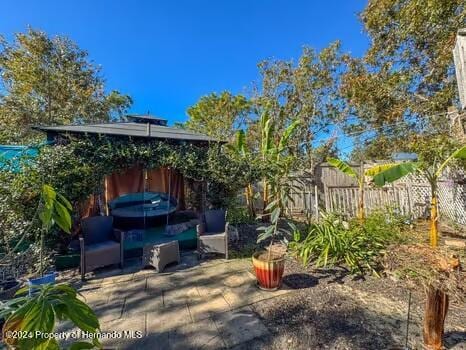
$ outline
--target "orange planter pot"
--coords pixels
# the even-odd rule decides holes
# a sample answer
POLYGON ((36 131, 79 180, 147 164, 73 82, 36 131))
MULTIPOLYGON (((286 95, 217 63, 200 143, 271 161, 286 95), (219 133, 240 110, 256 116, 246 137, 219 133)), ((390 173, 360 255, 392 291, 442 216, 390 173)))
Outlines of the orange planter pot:
POLYGON ((278 289, 281 287, 284 270, 285 262, 285 257, 275 258, 268 260, 260 259, 260 256, 264 254, 263 252, 257 252, 252 255, 252 260, 259 288, 269 291, 273 291, 278 289))

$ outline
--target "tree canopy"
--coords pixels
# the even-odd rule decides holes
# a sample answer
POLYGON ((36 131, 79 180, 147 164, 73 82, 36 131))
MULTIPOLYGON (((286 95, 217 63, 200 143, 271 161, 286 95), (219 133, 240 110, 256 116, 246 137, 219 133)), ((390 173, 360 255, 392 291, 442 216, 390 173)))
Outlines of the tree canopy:
POLYGON ((344 70, 347 55, 342 53, 339 42, 334 42, 319 52, 309 47, 304 47, 302 53, 297 62, 280 60, 269 60, 261 62, 258 66, 261 76, 261 83, 254 95, 254 101, 259 110, 266 108, 277 129, 283 131, 293 120, 299 120, 301 126, 294 135, 291 143, 295 145, 297 153, 303 155, 307 158, 311 157, 313 148, 312 143, 320 133, 328 131, 328 127, 341 119, 342 106, 338 89, 340 82, 341 74, 344 70))
POLYGON ((3 39, 0 40, 0 142, 25 142, 41 137, 31 130, 31 126, 43 124, 52 125, 104 121, 119 117, 132 103, 131 98, 116 91, 106 93, 104 87, 105 82, 98 67, 89 60, 88 54, 68 38, 63 36, 49 37, 43 32, 31 29, 24 33, 16 34, 14 41, 10 43, 3 39))
POLYGON ((227 91, 225 91, 219 94, 214 93, 201 97, 199 101, 194 105, 190 107, 187 111, 189 119, 184 126, 192 130, 203 133, 221 140, 230 140, 237 130, 246 126, 248 120, 248 116, 251 112, 251 103, 244 95, 234 95, 227 91))
POLYGON ((363 130, 367 128, 376 128, 370 140, 358 147, 359 156, 364 157, 364 149, 368 150, 368 155, 372 157, 379 151, 378 157, 387 157, 391 151, 407 149, 413 136, 421 134, 428 138, 433 134, 449 134, 448 121, 445 116, 448 107, 457 104, 458 100, 452 52, 457 31, 466 24, 466 4, 460 0, 370 0, 360 16, 361 21, 371 41, 369 49, 363 58, 359 59, 354 58, 349 62, 348 71, 343 78, 341 92, 348 104, 348 114, 352 122, 347 124, 349 130, 363 130))

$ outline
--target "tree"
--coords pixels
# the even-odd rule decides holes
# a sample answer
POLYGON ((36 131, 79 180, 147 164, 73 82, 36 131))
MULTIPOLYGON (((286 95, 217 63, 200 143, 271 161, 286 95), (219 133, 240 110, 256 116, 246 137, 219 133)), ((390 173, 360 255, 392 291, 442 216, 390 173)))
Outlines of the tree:
MULTIPOLYGON (((374 183, 379 186, 382 186, 386 183, 395 181, 408 174, 415 172, 420 172, 428 181, 431 187, 431 195, 430 236, 430 243, 433 248, 438 247, 438 195, 437 191, 438 187, 438 181, 446 167, 456 160, 466 160, 466 146, 457 149, 446 157, 442 158, 435 156, 431 158, 423 157, 417 162, 408 162, 390 166, 374 176, 374 183)), ((438 154, 438 151, 432 150, 431 154, 438 154)))
MULTIPOLYGON (((430 243, 433 249, 438 247, 438 204, 437 195, 438 181, 446 167, 453 165, 454 161, 466 160, 466 145, 459 148, 447 156, 445 156, 445 150, 447 147, 440 148, 432 142, 429 153, 424 146, 418 162, 401 163, 390 167, 381 172, 374 177, 374 183, 379 186, 395 181, 408 174, 415 172, 421 172, 429 182, 431 187, 430 237, 430 243)), ((444 323, 448 309, 449 301, 449 296, 443 291, 433 287, 434 286, 428 286, 423 331, 425 345, 429 349, 438 350, 442 348, 442 339, 444 331, 444 323)), ((418 148, 426 145, 417 145, 418 148)))
POLYGON ((282 199, 284 192, 289 189, 287 176, 288 176, 296 159, 294 155, 290 154, 290 143, 295 132, 299 129, 300 121, 296 119, 282 131, 277 130, 273 121, 269 116, 267 110, 261 115, 260 124, 261 135, 260 140, 259 155, 263 166, 266 170, 263 179, 263 204, 264 214, 268 211, 269 200, 273 201, 278 200, 277 204, 282 202, 277 199, 277 195, 282 199))
POLYGON ((25 33, 16 34, 13 44, 0 39, 0 142, 26 142, 40 137, 38 133, 32 131, 31 126, 40 124, 55 125, 73 123, 100 122, 119 117, 132 103, 131 98, 116 91, 106 94, 104 90, 104 81, 100 73, 100 68, 89 61, 88 54, 66 37, 58 36, 52 38, 40 31, 30 29, 25 33))
MULTIPOLYGON (((259 64, 261 76, 260 89, 256 89, 253 100, 258 111, 266 110, 276 129, 281 134, 295 119, 300 121, 300 127, 293 135, 290 141, 296 155, 302 157, 307 166, 311 165, 313 147, 312 143, 318 134, 327 131, 330 125, 340 120, 343 104, 338 91, 341 75, 345 70, 345 62, 349 57, 341 53, 339 41, 318 52, 308 47, 304 48, 296 65, 293 61, 273 60, 264 61, 259 64)), ((260 129, 257 134, 259 139, 260 129)))
MULTIPOLYGON (((465 25, 466 17, 466 7, 463 0, 370 0, 360 17, 372 44, 363 59, 350 59, 348 69, 342 80, 341 94, 347 100, 347 111, 349 118, 348 129, 353 131, 374 128, 372 137, 365 144, 370 145, 374 143, 380 144, 379 135, 390 141, 383 144, 391 146, 391 149, 383 148, 383 157, 407 143, 413 134, 429 129, 436 133, 448 134, 448 126, 443 115, 449 106, 458 102, 452 52, 457 30, 465 25)), ((371 147, 372 158, 376 147, 371 147)))
POLYGON ((189 129, 209 135, 220 140, 230 140, 237 130, 245 126, 248 121, 248 117, 251 112, 251 104, 249 100, 242 95, 234 95, 227 91, 223 91, 221 94, 214 93, 204 96, 194 105, 187 110, 190 119, 185 123, 185 127, 189 129))
POLYGON ((373 176, 386 169, 394 165, 392 164, 386 164, 376 165, 366 170, 364 170, 361 168, 359 172, 354 170, 349 164, 342 160, 335 158, 328 158, 327 162, 334 167, 339 170, 346 175, 351 177, 355 179, 358 183, 359 195, 358 204, 357 217, 360 221, 364 221, 365 217, 364 193, 365 183, 365 176, 373 176))
MULTIPOLYGON (((253 155, 248 148, 246 141, 246 135, 244 130, 237 131, 234 143, 228 145, 228 148, 232 151, 235 156, 240 158, 245 161, 249 162, 251 165, 253 155)), ((245 188, 244 193, 250 217, 255 218, 256 216, 254 204, 254 190, 252 182, 248 182, 245 188)))

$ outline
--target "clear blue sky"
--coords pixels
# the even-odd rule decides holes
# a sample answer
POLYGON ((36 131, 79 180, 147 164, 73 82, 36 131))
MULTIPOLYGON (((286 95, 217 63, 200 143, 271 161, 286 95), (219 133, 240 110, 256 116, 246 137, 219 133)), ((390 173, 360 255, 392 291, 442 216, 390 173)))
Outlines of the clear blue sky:
POLYGON ((320 49, 337 39, 343 40, 343 49, 355 55, 361 55, 369 44, 356 15, 364 8, 366 0, 235 0, 133 1, 83 0, 77 1, 55 0, 28 1, 14 0, 3 3, 0 18, 0 34, 10 40, 15 32, 25 31, 28 25, 54 35, 58 34, 68 36, 89 53, 92 60, 102 66, 108 90, 116 89, 133 97, 134 103, 131 112, 142 113, 149 111, 153 114, 166 118, 171 122, 186 120, 186 109, 205 94, 227 90, 237 93, 248 91, 252 82, 259 79, 257 63, 266 58, 297 59, 304 44, 320 49))

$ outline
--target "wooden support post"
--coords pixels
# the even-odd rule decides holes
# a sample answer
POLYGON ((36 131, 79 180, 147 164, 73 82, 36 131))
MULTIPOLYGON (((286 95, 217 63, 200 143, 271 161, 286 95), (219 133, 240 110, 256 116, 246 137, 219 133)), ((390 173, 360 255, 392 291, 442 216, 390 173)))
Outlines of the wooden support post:
POLYGON ((315 215, 316 221, 319 220, 319 203, 318 188, 316 184, 314 187, 314 196, 315 204, 314 202, 315 208, 315 215))
POLYGON ((326 185, 324 183, 324 194, 325 210, 328 211, 329 211, 328 194, 328 190, 326 185))

